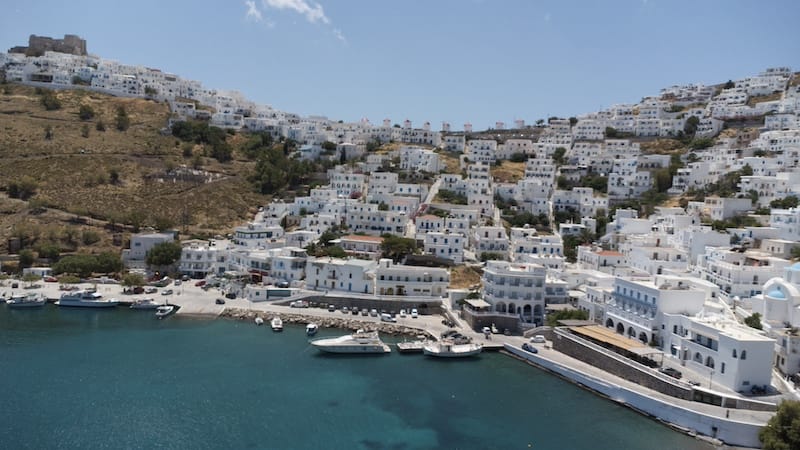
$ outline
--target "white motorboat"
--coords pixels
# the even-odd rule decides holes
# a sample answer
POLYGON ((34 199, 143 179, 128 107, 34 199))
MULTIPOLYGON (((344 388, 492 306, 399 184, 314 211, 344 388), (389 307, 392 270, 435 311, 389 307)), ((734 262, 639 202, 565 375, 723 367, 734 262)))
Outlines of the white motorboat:
POLYGON ((175 311, 175 307, 172 305, 161 305, 156 308, 156 312, 155 315, 160 319, 165 317, 171 314, 175 311))
POLYGON ((80 290, 72 292, 63 293, 60 298, 55 304, 59 306, 72 307, 102 307, 100 308, 116 307, 119 302, 115 299, 104 299, 102 295, 93 290, 80 290))
POLYGON ((264 324, 264 320, 260 317, 256 317, 254 321, 257 326, 260 326, 264 324))
POLYGON ((445 341, 432 342, 423 346, 423 353, 428 356, 454 358, 463 357, 467 357, 479 354, 482 350, 482 344, 476 343, 456 344, 449 340, 443 340, 445 341))
POLYGON ((135 309, 150 310, 158 308, 158 306, 161 304, 157 302, 152 298, 143 298, 139 299, 135 299, 131 304, 130 309, 135 309))
POLYGON ((318 325, 314 323, 308 323, 306 327, 306 334, 309 336, 314 336, 318 331, 318 325))
POLYGON ((371 354, 383 354, 391 352, 389 346, 381 341, 377 332, 378 331, 368 332, 359 329, 356 333, 333 338, 323 338, 310 341, 310 344, 322 351, 332 353, 348 353, 371 354))
POLYGON ((44 306, 47 300, 43 295, 32 293, 15 294, 5 301, 10 308, 31 308, 44 306))
POLYGON ((283 331, 283 323, 280 317, 276 315, 271 321, 271 326, 272 330, 278 332, 283 331))

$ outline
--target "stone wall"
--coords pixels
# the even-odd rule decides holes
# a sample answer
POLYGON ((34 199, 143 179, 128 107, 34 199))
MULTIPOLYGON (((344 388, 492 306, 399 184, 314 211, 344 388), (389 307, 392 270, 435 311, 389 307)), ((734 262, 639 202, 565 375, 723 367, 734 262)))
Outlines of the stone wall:
POLYGON ((9 49, 9 53, 23 53, 28 56, 42 56, 47 51, 51 51, 76 55, 81 56, 86 56, 87 52, 86 41, 78 36, 66 34, 63 39, 56 39, 44 36, 30 35, 28 47, 20 46, 9 49))
POLYGON ((461 310, 461 316, 470 326, 474 331, 479 331, 484 327, 490 327, 493 325, 501 332, 507 329, 513 334, 519 334, 519 320, 516 316, 504 315, 496 315, 484 313, 477 314, 473 313, 471 309, 465 308, 461 310))

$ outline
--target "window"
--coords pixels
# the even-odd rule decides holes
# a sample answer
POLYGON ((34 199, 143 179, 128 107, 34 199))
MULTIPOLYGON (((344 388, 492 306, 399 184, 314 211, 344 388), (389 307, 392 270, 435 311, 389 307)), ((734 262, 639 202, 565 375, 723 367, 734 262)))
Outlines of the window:
POLYGON ((737 353, 736 349, 733 349, 732 352, 732 356, 733 358, 737 358, 737 353))
POLYGON ((745 360, 746 358, 746 350, 742 350, 741 352, 741 356, 740 358, 741 360, 745 360))

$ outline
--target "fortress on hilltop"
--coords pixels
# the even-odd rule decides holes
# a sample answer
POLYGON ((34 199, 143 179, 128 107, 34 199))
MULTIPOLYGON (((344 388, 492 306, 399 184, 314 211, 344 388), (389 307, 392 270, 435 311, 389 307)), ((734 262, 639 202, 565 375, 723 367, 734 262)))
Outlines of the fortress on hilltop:
POLYGON ((19 46, 8 49, 8 53, 20 53, 29 56, 42 56, 45 52, 50 51, 71 54, 79 56, 87 56, 86 41, 78 36, 68 34, 62 39, 55 39, 50 37, 31 35, 29 38, 29 42, 28 46, 19 46))

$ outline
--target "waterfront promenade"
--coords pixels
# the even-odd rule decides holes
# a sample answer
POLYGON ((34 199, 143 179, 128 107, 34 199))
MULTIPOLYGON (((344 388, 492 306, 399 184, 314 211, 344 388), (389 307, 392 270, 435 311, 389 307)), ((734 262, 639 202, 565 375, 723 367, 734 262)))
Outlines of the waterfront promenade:
MULTIPOLYGON (((180 306, 177 314, 181 316, 214 317, 220 316, 228 308, 260 316, 266 320, 278 314, 306 315, 311 320, 335 319, 353 324, 362 323, 376 329, 387 326, 399 326, 421 330, 420 334, 438 336, 444 331, 453 329, 442 323, 443 315, 422 315, 417 318, 397 316, 397 322, 390 324, 383 322, 377 317, 345 314, 338 310, 332 312, 322 308, 294 308, 269 302, 250 302, 243 298, 226 299, 223 305, 216 304, 215 300, 223 297, 222 292, 213 288, 205 290, 188 282, 178 286, 168 286, 153 294, 139 295, 123 295, 121 286, 114 284, 85 284, 82 288, 95 288, 107 298, 117 298, 123 301, 130 301, 135 298, 149 297, 172 304, 180 306), (161 295, 164 289, 172 289, 173 293, 169 295, 161 295)), ((585 384, 569 376, 569 371, 616 386, 646 398, 650 398, 682 410, 694 412, 714 422, 717 429, 737 424, 751 428, 763 426, 773 414, 768 412, 725 408, 671 397, 641 386, 606 372, 554 350, 548 345, 536 344, 539 357, 569 370, 558 374, 576 383, 585 384)), ((35 289, 17 289, 12 292, 40 292, 53 301, 62 293, 56 283, 39 283, 40 287, 35 289)), ((518 348, 529 339, 521 336, 492 335, 492 344, 506 344, 518 348)), ((456 331, 471 337, 477 342, 487 342, 485 336, 456 321, 456 331)), ((6 286, 0 288, 7 296, 13 291, 6 286)), ((628 404, 624 399, 610 399, 628 404)), ((309 292, 305 295, 322 295, 309 292)), ((690 432, 695 430, 680 426, 690 432)), ((546 366, 538 365, 549 370, 546 366)))

